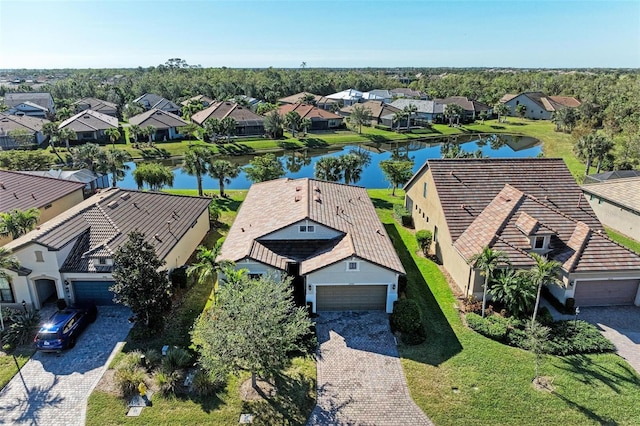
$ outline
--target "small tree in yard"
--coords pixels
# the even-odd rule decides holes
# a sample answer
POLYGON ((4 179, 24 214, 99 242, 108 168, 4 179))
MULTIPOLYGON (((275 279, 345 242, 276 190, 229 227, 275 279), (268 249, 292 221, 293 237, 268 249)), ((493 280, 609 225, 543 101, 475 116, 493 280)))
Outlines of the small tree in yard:
POLYGON ((548 341, 550 329, 535 322, 527 323, 525 331, 527 336, 525 344, 526 348, 532 352, 535 356, 535 372, 534 383, 539 384, 539 370, 545 353, 546 353, 548 346, 548 341))
POLYGON ((263 276, 257 280, 252 280, 244 275, 239 281, 222 286, 219 295, 219 303, 201 315, 192 333, 192 339, 200 355, 200 364, 212 375, 221 375, 243 371, 248 371, 252 373, 251 383, 253 387, 257 387, 256 375, 264 377, 277 373, 287 364, 290 352, 300 348, 298 343, 309 331, 311 324, 304 307, 296 307, 293 301, 291 280, 287 279, 280 281, 270 276, 263 276))
POLYGON ((128 240, 116 252, 114 256, 114 263, 113 276, 115 284, 109 289, 115 293, 115 301, 130 307, 135 315, 144 321, 145 325, 150 328, 160 328, 167 313, 171 307, 171 285, 165 270, 158 270, 165 263, 157 257, 154 247, 145 240, 144 234, 137 231, 129 233, 128 240))
POLYGON ((421 230, 416 232, 416 239, 421 249, 424 256, 428 256, 429 250, 433 239, 433 235, 431 231, 427 230, 421 230))

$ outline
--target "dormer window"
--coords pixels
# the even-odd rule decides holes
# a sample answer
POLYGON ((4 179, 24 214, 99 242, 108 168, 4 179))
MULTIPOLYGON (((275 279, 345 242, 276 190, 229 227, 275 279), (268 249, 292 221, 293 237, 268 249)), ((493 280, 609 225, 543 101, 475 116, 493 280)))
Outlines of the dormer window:
POLYGON ((313 225, 300 225, 299 228, 299 232, 302 233, 314 233, 315 231, 315 226, 313 225))
POLYGON ((535 235, 530 237, 531 241, 531 246, 532 250, 537 251, 544 251, 548 249, 550 238, 550 236, 535 236, 535 235))

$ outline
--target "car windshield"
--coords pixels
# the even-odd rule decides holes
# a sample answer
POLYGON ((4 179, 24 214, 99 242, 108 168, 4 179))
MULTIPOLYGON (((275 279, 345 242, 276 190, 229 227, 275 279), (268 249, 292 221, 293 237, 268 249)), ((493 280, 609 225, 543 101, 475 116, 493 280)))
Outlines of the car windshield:
POLYGON ((57 334, 55 333, 48 333, 44 332, 46 333, 38 333, 37 338, 39 340, 54 340, 58 338, 57 334))

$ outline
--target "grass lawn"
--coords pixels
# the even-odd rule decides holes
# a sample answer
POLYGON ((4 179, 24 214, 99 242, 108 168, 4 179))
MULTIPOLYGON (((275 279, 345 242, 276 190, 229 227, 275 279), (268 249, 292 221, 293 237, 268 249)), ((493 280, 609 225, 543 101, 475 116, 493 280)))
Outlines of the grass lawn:
POLYGON ((0 355, 0 389, 4 388, 4 387, 12 378, 18 371, 15 362, 16 359, 21 369, 35 351, 31 350, 25 353, 16 353, 15 358, 11 355, 4 354, 4 352, 0 352, 3 355, 0 355))
MULTIPOLYGON (((253 413, 257 415, 256 424, 285 424, 300 425, 305 423, 315 403, 315 361, 309 357, 296 357, 282 376, 274 380, 279 393, 268 401, 244 402, 239 398, 239 386, 250 374, 244 374, 239 378, 232 376, 225 389, 213 397, 202 398, 194 396, 163 397, 157 394, 153 397, 153 407, 145 409, 139 418, 130 418, 125 416, 127 409, 125 401, 120 397, 101 390, 95 390, 89 398, 87 416, 87 425, 103 426, 116 424, 139 425, 197 425, 204 424, 227 425, 237 424, 241 413, 253 413)), ((159 351, 164 344, 186 347, 190 345, 189 332, 194 321, 211 299, 211 288, 207 286, 195 285, 188 290, 179 306, 175 307, 167 321, 169 325, 161 335, 134 342, 130 333, 123 351, 127 352, 137 349, 155 348, 159 351)), ((229 191, 231 197, 223 199, 219 198, 215 199, 222 213, 220 220, 222 224, 216 231, 210 234, 205 244, 211 246, 217 239, 226 234, 247 191, 229 191)), ((173 190, 168 192, 186 195, 197 195, 197 190, 173 190)))
POLYGON ((402 203, 402 196, 391 197, 388 190, 370 190, 369 193, 387 230, 391 236, 407 272, 408 280, 408 296, 417 300, 421 307, 428 338, 421 346, 399 346, 402 363, 413 399, 437 425, 535 425, 558 424, 578 425, 597 424, 613 424, 628 425, 637 424, 640 417, 640 378, 623 359, 614 354, 570 356, 566 357, 548 356, 541 370, 542 375, 554 377, 555 392, 550 393, 534 390, 531 383, 534 376, 534 356, 525 351, 506 346, 482 336, 465 327, 457 311, 454 297, 444 277, 436 264, 418 255, 418 247, 412 232, 396 224, 391 215, 391 204, 402 203))
POLYGON ((622 245, 636 252, 636 253, 640 253, 640 242, 636 241, 636 240, 619 233, 611 228, 605 227, 605 230, 609 238, 621 245, 622 245))

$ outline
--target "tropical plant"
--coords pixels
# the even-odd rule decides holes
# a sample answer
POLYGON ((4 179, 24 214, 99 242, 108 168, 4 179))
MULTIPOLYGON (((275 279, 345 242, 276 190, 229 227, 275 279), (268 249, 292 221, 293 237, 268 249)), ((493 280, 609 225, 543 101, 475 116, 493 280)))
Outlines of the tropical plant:
POLYGON ((413 174, 413 168, 414 162, 411 160, 384 160, 379 163, 380 168, 381 168, 385 177, 392 185, 392 196, 395 196, 395 189, 410 179, 413 174))
POLYGON ((224 189, 225 185, 231 182, 231 178, 235 178, 239 175, 241 170, 240 166, 227 160, 211 158, 208 163, 208 172, 211 177, 215 179, 218 179, 220 196, 225 197, 224 189))
POLYGON ((135 124, 133 124, 129 126, 129 134, 133 139, 136 144, 138 143, 138 137, 143 133, 142 129, 139 125, 135 124))
POLYGON ((204 126, 205 132, 213 142, 217 142, 219 135, 225 133, 221 123, 219 119, 215 118, 210 119, 205 121, 204 126))
POLYGON ((553 112, 551 116, 551 120, 555 125, 555 130, 564 132, 571 133, 578 120, 578 116, 574 108, 562 108, 558 110, 553 112))
POLYGON ((157 129, 154 125, 149 125, 142 129, 142 133, 143 135, 148 137, 148 144, 153 145, 154 138, 156 133, 157 129))
POLYGON ((237 124, 236 120, 232 117, 228 116, 223 119, 220 123, 222 129, 224 134, 226 135, 228 140, 230 140, 232 136, 236 135, 237 128, 237 124))
POLYGON ((12 324, 6 329, 2 335, 2 343, 5 345, 15 346, 25 344, 31 339, 32 339, 37 329, 39 323, 40 317, 38 312, 34 310, 17 310, 12 313, 9 318, 12 324))
POLYGON ((340 164, 340 170, 342 171, 345 183, 348 185, 352 183, 355 183, 360 180, 363 171, 366 164, 366 159, 362 156, 355 153, 347 153, 349 154, 342 155, 337 158, 340 164))
POLYGON ((212 151, 205 147, 196 146, 191 148, 185 152, 184 158, 184 162, 182 169, 188 174, 196 177, 199 196, 203 196, 202 177, 204 175, 208 172, 208 165, 212 156, 212 151))
POLYGON ((188 104, 182 107, 181 111, 183 119, 187 121, 190 120, 191 116, 196 113, 204 109, 204 105, 199 101, 195 100, 191 100, 188 104))
POLYGON ((494 250, 487 246, 485 246, 480 253, 474 255, 469 259, 473 267, 480 270, 480 274, 484 277, 482 305, 482 313, 481 315, 484 319, 486 308, 486 300, 487 292, 493 281, 494 274, 501 264, 506 265, 510 264, 508 256, 505 252, 494 250))
POLYGON ((37 208, 30 208, 26 210, 13 210, 9 212, 4 212, 0 213, 0 236, 2 237, 11 236, 14 240, 34 229, 38 221, 40 213, 37 208))
POLYGON ((456 104, 451 103, 446 105, 444 111, 444 115, 449 121, 449 126, 452 126, 454 118, 456 121, 457 126, 461 117, 464 111, 462 107, 456 104))
POLYGON ((604 161, 607 156, 615 146, 613 142, 609 139, 601 135, 597 135, 594 152, 595 158, 597 159, 596 174, 600 173, 604 161))
POLYGON ((300 127, 301 120, 301 116, 295 111, 289 111, 284 118, 284 124, 288 127, 294 138, 296 137, 296 133, 300 127))
POLYGON ((407 119, 407 129, 410 130, 412 126, 412 119, 415 114, 417 114, 418 110, 417 106, 414 104, 409 104, 403 108, 403 112, 405 115, 407 119))
POLYGON ((579 138, 574 145, 574 151, 579 158, 585 161, 585 175, 588 175, 593 161, 598 154, 598 146, 603 138, 595 133, 591 133, 586 135, 579 138))
POLYGON ((371 111, 369 108, 362 105, 354 105, 350 114, 349 119, 350 123, 354 126, 358 128, 358 132, 360 135, 362 126, 367 124, 371 122, 371 111))
POLYGON ((518 104, 515 109, 516 114, 522 119, 525 115, 527 111, 527 109, 525 105, 523 104, 518 104))
POLYGON ((110 128, 105 130, 105 135, 107 135, 109 139, 112 144, 113 148, 115 148, 115 142, 120 140, 121 136, 121 135, 120 131, 116 128, 110 128))
POLYGON ((98 161, 98 170, 101 172, 111 174, 112 183, 112 187, 116 188, 118 180, 119 182, 125 178, 125 171, 131 168, 125 163, 132 161, 131 155, 126 151, 121 149, 117 149, 104 150, 100 151, 97 161, 98 161))
POLYGON ((433 233, 429 230, 420 230, 416 232, 415 236, 419 246, 424 256, 428 256, 431 244, 433 240, 433 233))
POLYGON ((308 118, 303 118, 300 123, 300 127, 303 131, 303 136, 307 137, 306 136, 307 134, 309 129, 312 127, 312 121, 308 118))
POLYGON ((273 110, 267 114, 264 119, 264 126, 266 134, 272 139, 277 139, 283 136, 283 132, 284 118, 275 110, 273 110))
POLYGON ((314 175, 316 179, 324 180, 331 182, 339 182, 342 178, 342 164, 340 158, 336 157, 324 157, 319 159, 316 163, 314 167, 314 175))
POLYGON ((514 316, 519 318, 531 312, 535 300, 536 290, 534 285, 522 271, 518 273, 512 269, 508 268, 499 272, 492 283, 489 293, 494 299, 504 304, 506 309, 514 316))
POLYGON ((539 378, 539 371, 544 355, 548 351, 549 341, 548 343, 550 329, 533 321, 527 324, 525 331, 527 338, 525 342, 525 347, 535 355, 535 373, 534 382, 537 382, 539 378))
POLYGON ((498 122, 503 122, 505 121, 505 117, 510 114, 510 109, 506 104, 499 102, 497 102, 493 107, 493 111, 498 117, 498 122))
POLYGON ((561 267, 561 263, 554 260, 550 260, 545 256, 535 253, 531 253, 531 257, 535 260, 535 264, 528 272, 528 277, 537 289, 534 309, 532 319, 532 323, 535 322, 540 300, 542 286, 548 284, 555 284, 562 285, 562 281, 558 277, 561 267))
POLYGON ((248 179, 254 183, 277 179, 285 175, 285 170, 280 160, 273 154, 266 154, 262 156, 256 156, 250 161, 249 165, 244 167, 244 171, 248 179))
POLYGON ((77 133, 74 131, 68 128, 63 128, 58 130, 58 138, 64 140, 65 142, 66 149, 69 150, 70 148, 70 140, 77 140, 77 133))
POLYGON ((173 187, 174 175, 171 169, 158 163, 142 163, 137 166, 133 173, 133 177, 139 189, 142 189, 146 183, 151 191, 160 191, 165 186, 173 187))
POLYGON ((396 130, 397 131, 399 131, 402 120, 406 118, 406 113, 403 111, 399 111, 395 113, 394 113, 392 121, 397 125, 396 130))
POLYGON ((153 246, 145 238, 145 234, 135 231, 129 234, 126 242, 115 251, 114 258, 113 276, 114 284, 110 289, 114 294, 115 301, 131 308, 134 314, 149 328, 158 328, 162 326, 167 313, 171 307, 171 285, 166 271, 159 269, 166 263, 159 259, 153 246))

